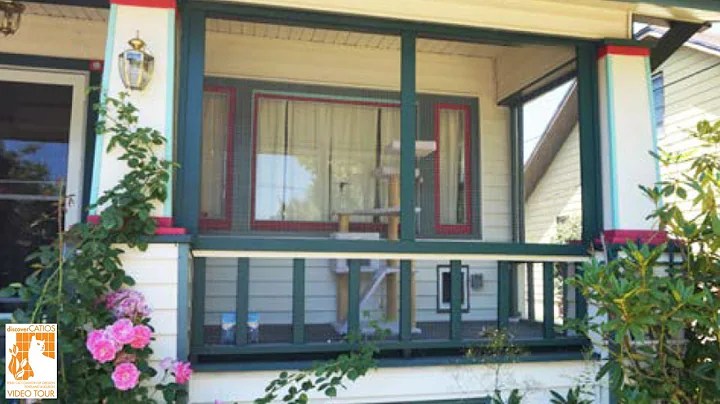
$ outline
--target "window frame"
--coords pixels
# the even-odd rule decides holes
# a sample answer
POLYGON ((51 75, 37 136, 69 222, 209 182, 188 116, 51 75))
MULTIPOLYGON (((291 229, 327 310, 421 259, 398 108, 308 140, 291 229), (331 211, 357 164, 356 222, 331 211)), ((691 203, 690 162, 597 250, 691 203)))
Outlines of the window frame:
MULTIPOLYGON (((373 101, 369 99, 351 98, 342 98, 326 95, 291 93, 281 93, 261 90, 252 92, 252 126, 251 141, 252 145, 251 170, 250 225, 250 230, 273 231, 338 231, 338 221, 304 221, 260 220, 256 219, 257 152, 258 120, 258 102, 263 98, 289 101, 310 102, 325 102, 335 104, 370 106, 380 108, 400 108, 399 102, 385 101, 373 101)), ((382 232, 386 230, 388 224, 382 223, 350 222, 350 231, 375 232, 382 232)))
MULTIPOLYGON (((235 88, 228 86, 205 85, 203 89, 203 95, 207 92, 212 93, 224 93, 228 95, 227 141, 225 152, 226 170, 224 200, 225 214, 223 218, 203 218, 200 211, 199 224, 200 230, 230 230, 232 227, 233 206, 234 170, 235 166, 234 161, 234 144, 236 105, 236 92, 235 88)), ((202 182, 202 172, 201 177, 202 182)))
POLYGON ((656 129, 662 129, 665 125, 666 111, 665 98, 666 100, 665 88, 665 84, 663 71, 661 71, 651 75, 652 98, 651 103, 653 120, 653 124, 656 129), (658 95, 663 104, 658 105, 656 102, 658 95))
POLYGON ((472 198, 473 181, 472 170, 472 143, 471 139, 472 121, 472 112, 470 106, 466 104, 434 103, 433 107, 434 111, 433 115, 434 123, 434 139, 436 143, 437 155, 434 161, 434 210, 435 232, 440 235, 451 235, 453 234, 464 235, 472 234, 472 215, 473 211, 472 198), (465 213, 466 219, 464 224, 441 224, 440 189, 440 151, 442 147, 440 137, 440 116, 442 110, 450 110, 463 111, 464 115, 463 122, 464 135, 463 133, 465 161, 463 169, 465 170, 465 200, 466 206, 465 213))

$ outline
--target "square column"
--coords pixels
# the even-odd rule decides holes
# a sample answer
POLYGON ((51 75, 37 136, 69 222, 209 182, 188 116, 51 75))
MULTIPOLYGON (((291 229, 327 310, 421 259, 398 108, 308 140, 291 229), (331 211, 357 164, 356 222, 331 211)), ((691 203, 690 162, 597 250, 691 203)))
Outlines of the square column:
POLYGON ((652 229, 653 223, 645 218, 654 210, 654 203, 639 189, 639 185, 650 186, 659 180, 659 164, 649 152, 657 152, 657 142, 649 61, 650 50, 644 47, 607 45, 599 49, 598 63, 601 146, 602 190, 603 213, 606 238, 610 236, 614 242, 623 242, 627 239, 648 241, 654 233, 652 229))
MULTIPOLYGON (((111 0, 102 84, 101 100, 107 97, 117 97, 120 92, 130 93, 129 101, 139 109, 139 126, 157 129, 165 138, 165 145, 156 148, 157 157, 173 160, 175 70, 176 7, 175 0, 111 0), (123 84, 119 70, 119 54, 130 48, 128 41, 138 36, 146 43, 145 50, 154 56, 154 71, 148 86, 143 90, 127 90, 123 84)), ((109 136, 98 134, 96 141, 90 202, 94 203, 102 193, 116 185, 128 169, 124 162, 118 161, 119 151, 106 152, 109 136)), ((168 184, 168 196, 164 202, 156 204, 153 214, 161 228, 172 227, 172 185, 173 173, 168 184)), ((90 221, 93 217, 98 212, 91 212, 90 221)))

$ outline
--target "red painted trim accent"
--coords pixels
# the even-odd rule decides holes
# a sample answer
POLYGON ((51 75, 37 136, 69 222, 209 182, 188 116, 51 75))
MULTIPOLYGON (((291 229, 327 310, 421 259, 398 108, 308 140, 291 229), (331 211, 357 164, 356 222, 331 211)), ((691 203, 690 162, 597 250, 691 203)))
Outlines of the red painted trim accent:
MULTIPOLYGON (((315 97, 265 93, 254 93, 253 104, 252 143, 251 196, 250 219, 250 229, 255 230, 296 231, 325 231, 332 232, 338 230, 338 224, 333 222, 287 221, 255 220, 256 191, 257 143, 258 102, 262 98, 277 99, 290 101, 313 102, 323 102, 348 105, 360 105, 367 106, 400 108, 398 103, 387 103, 357 100, 336 99, 320 96, 315 97)), ((382 232, 386 231, 387 224, 369 223, 350 223, 350 231, 373 231, 382 232)))
MULTIPOLYGON (((252 223, 252 230, 279 231, 313 231, 334 232, 338 231, 338 222, 321 222, 299 221, 275 221, 257 220, 252 223)), ((350 231, 365 232, 385 232, 387 228, 387 224, 377 223, 350 223, 350 231)))
POLYGON ((650 49, 645 47, 625 46, 610 45, 602 47, 598 50, 598 54, 597 58, 600 59, 604 57, 609 54, 612 55, 642 56, 646 57, 650 55, 650 49))
POLYGON ((183 228, 169 227, 158 227, 155 231, 156 236, 157 235, 182 235, 187 234, 187 229, 183 228))
POLYGON ((122 5, 129 6, 146 7, 151 8, 160 8, 175 9, 177 8, 177 4, 176 0, 110 0, 110 4, 122 5))
POLYGON ((628 240, 635 242, 639 241, 644 244, 655 245, 665 243, 669 240, 667 232, 656 230, 606 230, 604 233, 605 244, 626 244, 628 240))
POLYGON ((104 66, 104 62, 101 60, 91 60, 89 63, 89 70, 92 71, 102 71, 104 66))
POLYGON ((471 141, 471 111, 469 105, 451 104, 435 104, 434 109, 434 135, 437 147, 436 156, 434 160, 434 186, 435 208, 435 230, 437 234, 471 234, 472 230, 472 197, 471 193, 472 187, 471 141), (453 110, 459 110, 464 112, 465 169, 466 182, 465 186, 466 210, 466 223, 450 225, 446 224, 441 224, 440 218, 441 214, 440 207, 440 180, 439 176, 440 170, 440 150, 442 146, 440 140, 440 113, 442 109, 453 110))
POLYGON ((226 155, 226 171, 224 200, 225 204, 225 213, 223 218, 199 218, 199 225, 202 230, 230 230, 232 223, 233 201, 234 167, 234 136, 235 118, 236 96, 235 89, 231 87, 209 86, 204 86, 204 92, 225 93, 228 98, 228 117, 226 155))
MULTIPOLYGON (((181 228, 173 227, 173 218, 169 217, 153 217, 157 224, 155 231, 155 235, 179 235, 187 233, 187 229, 181 228)), ((87 222, 96 225, 100 223, 100 215, 89 215, 87 218, 87 222)))

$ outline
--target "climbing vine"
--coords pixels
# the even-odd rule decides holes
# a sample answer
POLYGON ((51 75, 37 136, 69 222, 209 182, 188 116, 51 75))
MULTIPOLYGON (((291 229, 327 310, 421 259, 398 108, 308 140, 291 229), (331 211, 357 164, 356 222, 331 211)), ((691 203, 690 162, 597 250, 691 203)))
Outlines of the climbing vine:
POLYGON ((68 201, 63 195, 59 199, 57 209, 58 235, 52 244, 42 246, 27 258, 33 271, 22 284, 16 283, 1 291, 3 297, 17 296, 23 301, 22 307, 13 313, 12 323, 58 323, 58 394, 61 402, 86 403, 149 403, 162 396, 167 402, 174 402, 186 393, 183 385, 190 377, 189 364, 168 359, 162 362, 165 377, 154 385, 150 381, 158 372, 150 365, 152 333, 150 311, 140 293, 126 289, 136 283, 122 268, 121 255, 130 248, 145 251, 148 247, 148 238, 155 233, 156 223, 151 216, 154 204, 165 200, 172 163, 156 156, 154 149, 164 143, 164 137, 156 130, 138 125, 138 109, 129 102, 128 94, 122 93, 116 98, 109 97, 97 108, 99 117, 96 133, 109 137, 107 151, 126 164, 129 169, 116 185, 100 196, 94 206, 100 213, 97 223, 78 223, 63 232, 63 214, 68 201))

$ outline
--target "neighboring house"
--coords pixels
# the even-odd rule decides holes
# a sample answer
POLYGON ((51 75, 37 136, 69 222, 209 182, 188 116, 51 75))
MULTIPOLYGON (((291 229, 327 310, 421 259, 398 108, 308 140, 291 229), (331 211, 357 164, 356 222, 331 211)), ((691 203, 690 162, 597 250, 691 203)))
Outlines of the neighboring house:
MULTIPOLYGON (((558 238, 558 228, 562 231, 564 222, 578 219, 582 216, 581 195, 577 100, 576 88, 574 86, 563 101, 525 165, 524 177, 526 238, 528 242, 552 243, 566 241, 558 238)), ((653 109, 657 138, 657 148, 669 152, 686 152, 699 144, 688 134, 688 130, 692 130, 700 120, 716 121, 720 116, 720 98, 716 95, 720 87, 720 36, 711 31, 696 34, 671 56, 652 72, 653 109)), ((667 32, 666 28, 649 26, 636 33, 637 38, 653 44, 667 32)), ((668 167, 660 165, 659 170, 660 179, 676 178, 688 169, 688 165, 677 165, 668 167)), ((690 200, 684 203, 690 208, 690 200)))
MULTIPOLYGON (((604 233, 612 244, 630 238, 648 240, 655 234, 645 217, 653 207, 636 188, 657 178, 655 161, 640 152, 654 148, 652 79, 645 65, 680 47, 682 37, 720 18, 720 8, 695 0, 609 1, 605 0, 445 1, 240 0, 228 1, 114 0, 27 1, 19 31, 0 39, 0 263, 0 287, 27 276, 24 256, 57 232, 57 225, 31 226, 62 192, 75 198, 63 226, 98 217, 85 209, 128 170, 107 147, 108 137, 94 132, 96 93, 87 94, 88 87, 99 86, 111 96, 125 90, 117 57, 138 34, 154 57, 154 74, 147 88, 131 92, 130 99, 140 110, 140 124, 156 128, 168 141, 157 153, 180 164, 171 181, 168 199, 155 208, 159 231, 146 252, 127 251, 121 260, 153 307, 155 360, 169 355, 192 360, 195 373, 189 387, 190 403, 229 402, 250 403, 281 370, 299 369, 349 350, 346 334, 368 334, 370 320, 376 320, 393 335, 378 344, 382 351, 378 369, 344 389, 334 403, 482 403, 496 388, 525 390, 528 403, 547 403, 550 389, 565 391, 588 366, 582 355, 590 340, 555 328, 564 318, 585 316, 587 306, 571 287, 560 293, 552 284, 554 263, 571 275, 577 263, 589 259, 587 244, 604 233), (578 82, 568 100, 577 110, 561 110, 535 155, 531 192, 524 192, 522 146, 523 104, 569 80, 578 82), (507 329, 527 355, 505 365, 502 379, 464 354, 470 346, 488 344, 487 330, 507 329), (556 222, 581 207, 582 243, 556 246, 550 233, 535 225, 524 201, 545 190, 551 194, 534 209, 556 222), (653 50, 630 38, 633 19, 666 20, 672 27, 653 50), (563 172, 566 162, 554 167, 555 160, 578 161, 569 204, 557 197, 560 183, 543 185, 543 173, 563 172), (532 243, 523 242, 525 229, 539 237, 532 243)), ((608 403, 608 389, 598 383, 594 402, 608 403)))

